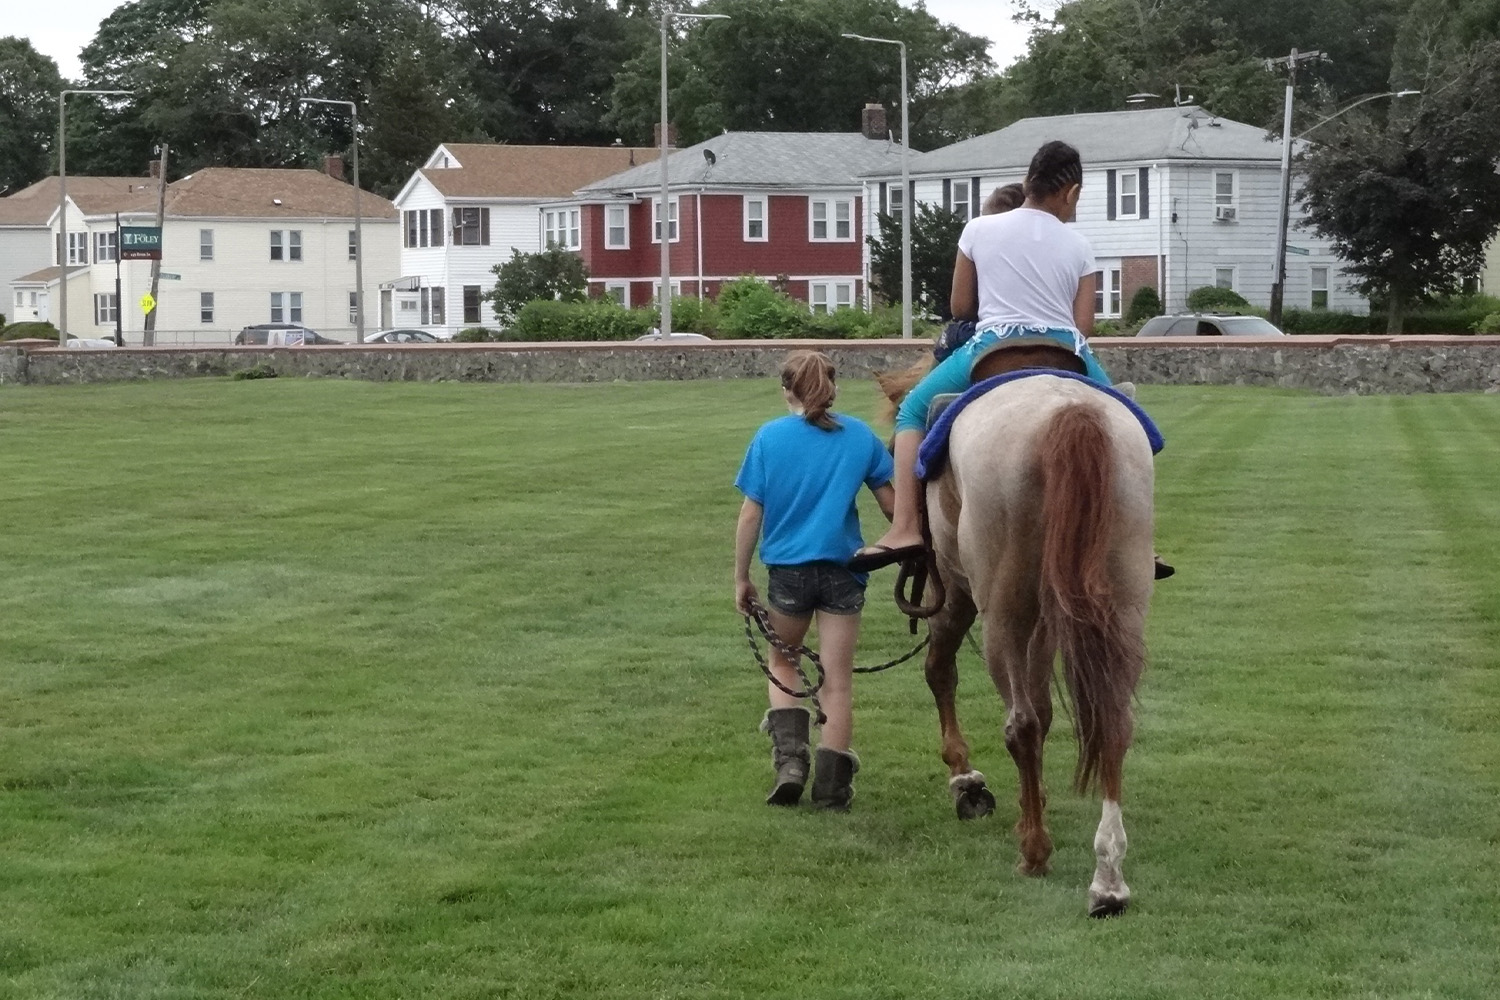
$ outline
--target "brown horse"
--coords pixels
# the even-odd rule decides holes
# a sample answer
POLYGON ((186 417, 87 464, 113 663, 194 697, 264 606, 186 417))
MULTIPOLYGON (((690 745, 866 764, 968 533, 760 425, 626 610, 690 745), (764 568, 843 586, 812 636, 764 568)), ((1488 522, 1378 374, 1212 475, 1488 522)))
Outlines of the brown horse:
MULTIPOLYGON (((1123 760, 1132 737, 1132 697, 1144 664, 1143 627, 1152 591, 1153 460, 1147 436, 1134 416, 1115 398, 1076 380, 1040 375, 1002 385, 969 405, 954 421, 946 466, 926 487, 933 547, 947 588, 946 604, 933 618, 925 674, 939 711, 943 759, 950 767, 950 788, 960 818, 987 815, 996 805, 981 773, 973 769, 955 710, 956 653, 976 617, 981 621, 985 664, 1007 707, 1005 743, 1019 771, 1020 873, 1046 875, 1053 847, 1044 817, 1043 744, 1053 718, 1051 690, 1058 653, 1079 750, 1073 782, 1080 793, 1097 783, 1105 801, 1094 841, 1097 865, 1087 901, 1090 916, 1110 916, 1124 911, 1130 895, 1121 870, 1127 842, 1120 810, 1123 760)), ((1015 347, 993 352, 976 369, 975 380, 1018 367, 1079 368, 1070 354, 1043 347, 1015 347)))

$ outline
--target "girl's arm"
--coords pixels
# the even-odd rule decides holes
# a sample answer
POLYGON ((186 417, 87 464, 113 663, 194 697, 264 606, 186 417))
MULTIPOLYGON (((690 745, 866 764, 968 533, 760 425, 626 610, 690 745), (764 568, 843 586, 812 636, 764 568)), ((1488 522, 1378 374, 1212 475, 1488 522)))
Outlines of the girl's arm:
POLYGON ((734 576, 736 609, 742 614, 748 614, 750 599, 758 600, 758 593, 750 578, 750 564, 762 527, 763 507, 747 497, 742 504, 737 523, 735 537, 735 557, 734 576))
POLYGON ((895 498, 895 492, 892 484, 888 482, 872 491, 880 508, 889 522, 893 519, 895 498))
POLYGON ((977 321, 979 304, 977 285, 977 270, 974 262, 960 250, 956 256, 950 295, 950 310, 954 319, 977 321))
POLYGON ((1091 272, 1080 279, 1073 303, 1073 315, 1076 329, 1087 338, 1093 334, 1095 317, 1095 274, 1091 272))

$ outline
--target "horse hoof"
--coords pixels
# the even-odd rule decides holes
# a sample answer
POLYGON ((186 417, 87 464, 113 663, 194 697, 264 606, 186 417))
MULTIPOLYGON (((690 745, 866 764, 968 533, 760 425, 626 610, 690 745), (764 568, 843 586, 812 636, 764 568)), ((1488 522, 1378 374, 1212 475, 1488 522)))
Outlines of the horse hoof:
POLYGON ((1016 864, 1016 872, 1021 875, 1027 877, 1039 878, 1047 876, 1050 872, 1050 863, 1046 861, 1034 864, 1023 859, 1016 864))
POLYGON ((1090 896, 1088 913, 1089 917, 1099 919, 1109 918, 1123 914, 1129 905, 1129 894, 1099 893, 1090 891, 1090 896))
POLYGON ((965 820, 980 818, 992 814, 996 807, 996 800, 987 788, 982 773, 973 771, 950 780, 950 789, 953 795, 958 818, 965 820))

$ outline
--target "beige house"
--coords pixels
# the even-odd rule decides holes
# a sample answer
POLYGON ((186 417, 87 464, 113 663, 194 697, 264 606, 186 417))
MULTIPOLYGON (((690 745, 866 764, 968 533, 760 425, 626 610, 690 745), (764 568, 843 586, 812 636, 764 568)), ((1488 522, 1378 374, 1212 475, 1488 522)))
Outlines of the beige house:
MULTIPOLYGON (((302 324, 336 340, 354 340, 354 188, 343 181, 340 161, 330 157, 330 170, 207 167, 166 186, 161 274, 156 295, 155 344, 229 343, 244 326, 272 322, 302 324)), ((157 182, 148 178, 131 179, 129 189, 94 190, 80 183, 104 178, 68 178, 68 332, 81 337, 112 337, 118 317, 125 343, 141 344, 144 336, 143 297, 151 290, 150 261, 117 261, 117 226, 154 226, 158 199, 157 182)), ((360 196, 367 333, 376 329, 373 289, 399 272, 397 213, 388 200, 363 191, 360 196)), ((11 280, 12 301, 46 300, 49 317, 56 323, 60 265, 55 256, 46 265, 11 280)), ((54 247, 60 230, 55 203, 48 223, 54 247)))
POLYGON ((1481 291, 1491 296, 1500 297, 1500 237, 1491 243, 1488 249, 1484 268, 1481 273, 1481 291))

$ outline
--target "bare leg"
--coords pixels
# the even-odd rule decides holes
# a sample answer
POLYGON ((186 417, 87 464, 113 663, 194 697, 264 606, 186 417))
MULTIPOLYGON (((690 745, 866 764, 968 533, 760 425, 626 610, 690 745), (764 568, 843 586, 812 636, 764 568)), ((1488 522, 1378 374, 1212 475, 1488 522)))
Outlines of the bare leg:
MULTIPOLYGON (((812 622, 811 616, 795 617, 784 614, 772 608, 768 608, 768 617, 773 630, 787 646, 801 645, 812 622)), ((802 690, 803 683, 794 662, 788 660, 772 646, 770 652, 769 665, 771 672, 783 685, 792 690, 802 690)), ((798 699, 787 694, 768 681, 768 695, 770 707, 774 709, 805 707, 803 699, 798 699)))
POLYGON ((859 613, 843 615, 819 610, 817 614, 820 654, 825 673, 825 679, 819 698, 826 720, 821 731, 819 746, 842 751, 848 751, 852 735, 852 680, 855 650, 861 617, 859 613))
POLYGON ((860 551, 871 551, 881 546, 892 549, 922 544, 919 491, 922 487, 917 479, 915 469, 917 455, 923 436, 920 430, 899 431, 894 438, 894 461, 895 473, 893 481, 895 500, 892 522, 885 534, 876 542, 860 551))

